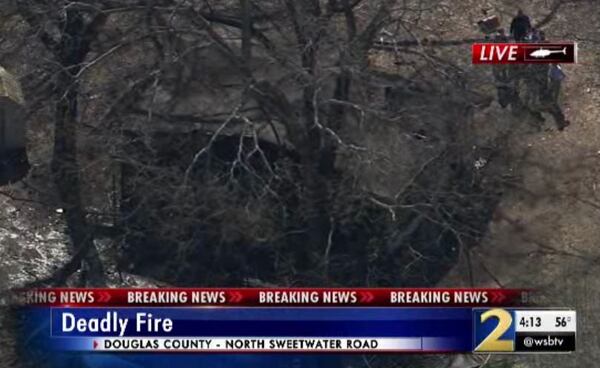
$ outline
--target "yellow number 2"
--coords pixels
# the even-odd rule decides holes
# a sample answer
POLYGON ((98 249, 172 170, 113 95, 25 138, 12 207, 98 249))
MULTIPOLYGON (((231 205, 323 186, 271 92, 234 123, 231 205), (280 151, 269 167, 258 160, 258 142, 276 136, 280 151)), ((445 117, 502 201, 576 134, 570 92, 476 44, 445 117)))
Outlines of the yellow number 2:
POLYGON ((494 330, 475 348, 475 351, 482 352, 510 352, 514 351, 514 340, 503 340, 499 338, 509 329, 512 324, 512 317, 510 313, 502 309, 492 309, 481 314, 480 321, 482 323, 486 322, 489 318, 495 317, 498 319, 498 323, 494 330))

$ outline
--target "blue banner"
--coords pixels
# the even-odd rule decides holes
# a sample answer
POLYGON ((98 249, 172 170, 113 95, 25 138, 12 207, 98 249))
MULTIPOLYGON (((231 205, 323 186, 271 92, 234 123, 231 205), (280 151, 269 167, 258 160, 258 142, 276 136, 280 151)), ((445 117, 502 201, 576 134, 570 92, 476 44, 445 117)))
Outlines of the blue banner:
POLYGON ((391 308, 196 308, 126 308, 51 308, 51 336, 58 337, 117 336, 124 337, 151 336, 286 336, 375 337, 444 337, 453 336, 470 341, 472 321, 472 309, 454 308, 417 308, 413 309, 391 308), (169 321, 166 329, 164 321, 169 321))
MULTIPOLYGON (((264 340, 262 348, 276 345, 306 350, 307 343, 316 344, 337 342, 338 346, 352 352, 349 345, 375 343, 375 351, 446 352, 470 352, 473 347, 473 310, 469 308, 400 308, 378 307, 357 308, 341 307, 296 308, 272 307, 265 308, 205 307, 173 307, 57 308, 34 307, 26 309, 22 333, 22 345, 28 357, 39 360, 39 366, 58 367, 146 367, 165 366, 167 362, 177 362, 177 367, 316 367, 325 366, 335 368, 340 358, 335 355, 296 355, 293 350, 277 350, 286 354, 265 353, 258 355, 250 348, 243 354, 183 354, 175 350, 165 354, 166 348, 194 343, 210 343, 200 339, 205 338, 220 348, 226 349, 228 343, 235 344, 245 339, 264 340), (151 346, 154 350, 140 354, 138 350, 131 350, 127 353, 110 351, 113 348, 138 348, 151 346)), ((337 352, 326 347, 321 352, 337 352)))

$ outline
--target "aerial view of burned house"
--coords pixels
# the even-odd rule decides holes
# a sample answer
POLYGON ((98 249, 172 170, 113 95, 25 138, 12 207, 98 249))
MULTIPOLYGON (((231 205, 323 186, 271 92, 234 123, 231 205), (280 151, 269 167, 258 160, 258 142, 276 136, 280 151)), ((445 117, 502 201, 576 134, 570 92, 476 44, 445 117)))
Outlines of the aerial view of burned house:
MULTIPOLYGON (((277 287, 530 287, 544 291, 546 305, 578 303, 589 323, 582 339, 587 354, 573 354, 571 362, 554 356, 523 365, 483 364, 492 368, 591 367, 598 361, 597 312, 600 222, 599 169, 600 44, 598 3, 591 0, 476 1, 472 0, 89 0, 81 1, 13 0, 0 3, 0 291, 41 286, 110 287, 196 286, 277 287), (577 51, 577 62, 522 65, 491 62, 514 43, 544 43, 536 55, 558 56, 563 51, 544 47, 561 40, 577 51), (486 43, 487 47, 478 63, 473 46, 486 43)), ((7 334, 11 319, 0 312, 0 357, 12 356, 15 339, 7 334)), ((466 368, 448 360, 438 366, 466 368)), ((372 367, 395 366, 382 359, 372 367)))
MULTIPOLYGON (((389 45, 389 38, 377 24, 384 16, 374 10, 373 19, 355 19, 357 29, 334 33, 344 17, 333 11, 326 30, 314 35, 309 25, 313 16, 297 14, 302 26, 289 19, 275 26, 258 16, 252 23, 253 38, 245 38, 241 25, 219 13, 207 17, 211 39, 202 41, 189 35, 168 46, 178 56, 147 79, 148 88, 123 119, 118 161, 119 221, 125 251, 121 267, 172 282, 240 285, 267 282, 300 284, 345 283, 405 283, 430 284, 449 259, 456 258, 461 243, 472 241, 492 209, 497 190, 478 186, 483 176, 474 168, 472 144, 477 138, 466 125, 474 110, 490 105, 492 99, 470 88, 467 78, 443 63, 438 70, 425 65, 418 55, 399 56, 389 45), (401 274, 394 271, 400 264, 411 265, 401 274)), ((267 13, 282 11, 276 7, 262 10, 267 13)))
POLYGON ((39 202, 56 208, 70 242, 71 260, 42 281, 65 282, 83 264, 84 283, 106 284, 105 272, 137 274, 170 284, 231 285, 434 285, 472 244, 477 244, 502 192, 504 160, 499 158, 504 134, 479 123, 494 99, 494 85, 480 82, 488 77, 484 70, 467 73, 468 63, 456 40, 433 39, 424 30, 406 28, 402 22, 428 22, 419 8, 402 8, 388 1, 326 4, 283 2, 197 2, 170 7, 88 7, 77 3, 62 10, 35 8, 19 2, 5 22, 30 42, 12 42, 6 67, 22 76, 24 98, 9 73, 3 71, 2 163, 13 162, 2 174, 13 178, 11 199, 38 193, 39 202), (29 63, 18 63, 18 55, 38 55, 29 63), (34 167, 28 179, 19 181, 27 172, 29 160, 34 167))

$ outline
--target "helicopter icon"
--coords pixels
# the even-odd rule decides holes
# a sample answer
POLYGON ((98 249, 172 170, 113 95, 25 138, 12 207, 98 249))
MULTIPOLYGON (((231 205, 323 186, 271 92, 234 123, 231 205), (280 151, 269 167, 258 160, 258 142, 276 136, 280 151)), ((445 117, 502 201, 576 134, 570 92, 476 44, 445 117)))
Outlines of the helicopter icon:
POLYGON ((562 54, 567 55, 567 47, 565 47, 561 50, 553 50, 542 48, 535 51, 530 54, 531 57, 538 58, 545 58, 552 54, 562 54))

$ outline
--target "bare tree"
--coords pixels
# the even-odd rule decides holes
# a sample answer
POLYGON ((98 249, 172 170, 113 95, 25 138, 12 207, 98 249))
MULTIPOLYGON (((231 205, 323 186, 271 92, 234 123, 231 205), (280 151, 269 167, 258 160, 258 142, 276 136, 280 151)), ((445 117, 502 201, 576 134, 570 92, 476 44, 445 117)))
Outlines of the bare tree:
POLYGON ((228 2, 159 0, 150 2, 93 1, 65 3, 60 7, 45 1, 19 1, 16 16, 26 20, 31 34, 44 49, 39 64, 44 71, 30 85, 52 86, 30 90, 34 101, 54 100, 54 154, 52 168, 76 254, 57 279, 61 282, 77 269, 82 257, 89 263, 91 283, 100 284, 103 271, 93 238, 106 235, 96 219, 110 213, 110 235, 125 248, 117 249, 123 264, 175 281, 235 284, 250 278, 265 278, 278 283, 390 283, 423 277, 431 265, 428 253, 453 257, 451 248, 479 235, 479 217, 494 200, 496 194, 481 194, 481 200, 465 207, 472 190, 486 192, 477 186, 481 176, 473 171, 470 133, 465 130, 471 112, 490 103, 488 97, 472 89, 461 67, 422 45, 416 33, 427 2, 365 1, 234 1, 228 2), (383 29, 395 29, 394 38, 408 37, 418 47, 373 54, 383 29))
POLYGON ((64 283, 67 277, 79 268, 80 263, 84 258, 89 267, 88 280, 91 285, 103 285, 104 271, 94 245, 81 197, 80 170, 77 157, 78 103, 79 94, 78 85, 78 75, 82 69, 90 48, 90 44, 96 35, 96 28, 104 19, 104 14, 96 9, 90 9, 83 4, 66 2, 63 7, 50 2, 19 1, 17 5, 17 11, 29 24, 36 33, 52 61, 51 73, 52 85, 51 98, 54 104, 54 150, 52 160, 52 169, 54 180, 62 203, 65 209, 65 217, 76 256, 63 270, 57 278, 58 283, 64 283))

